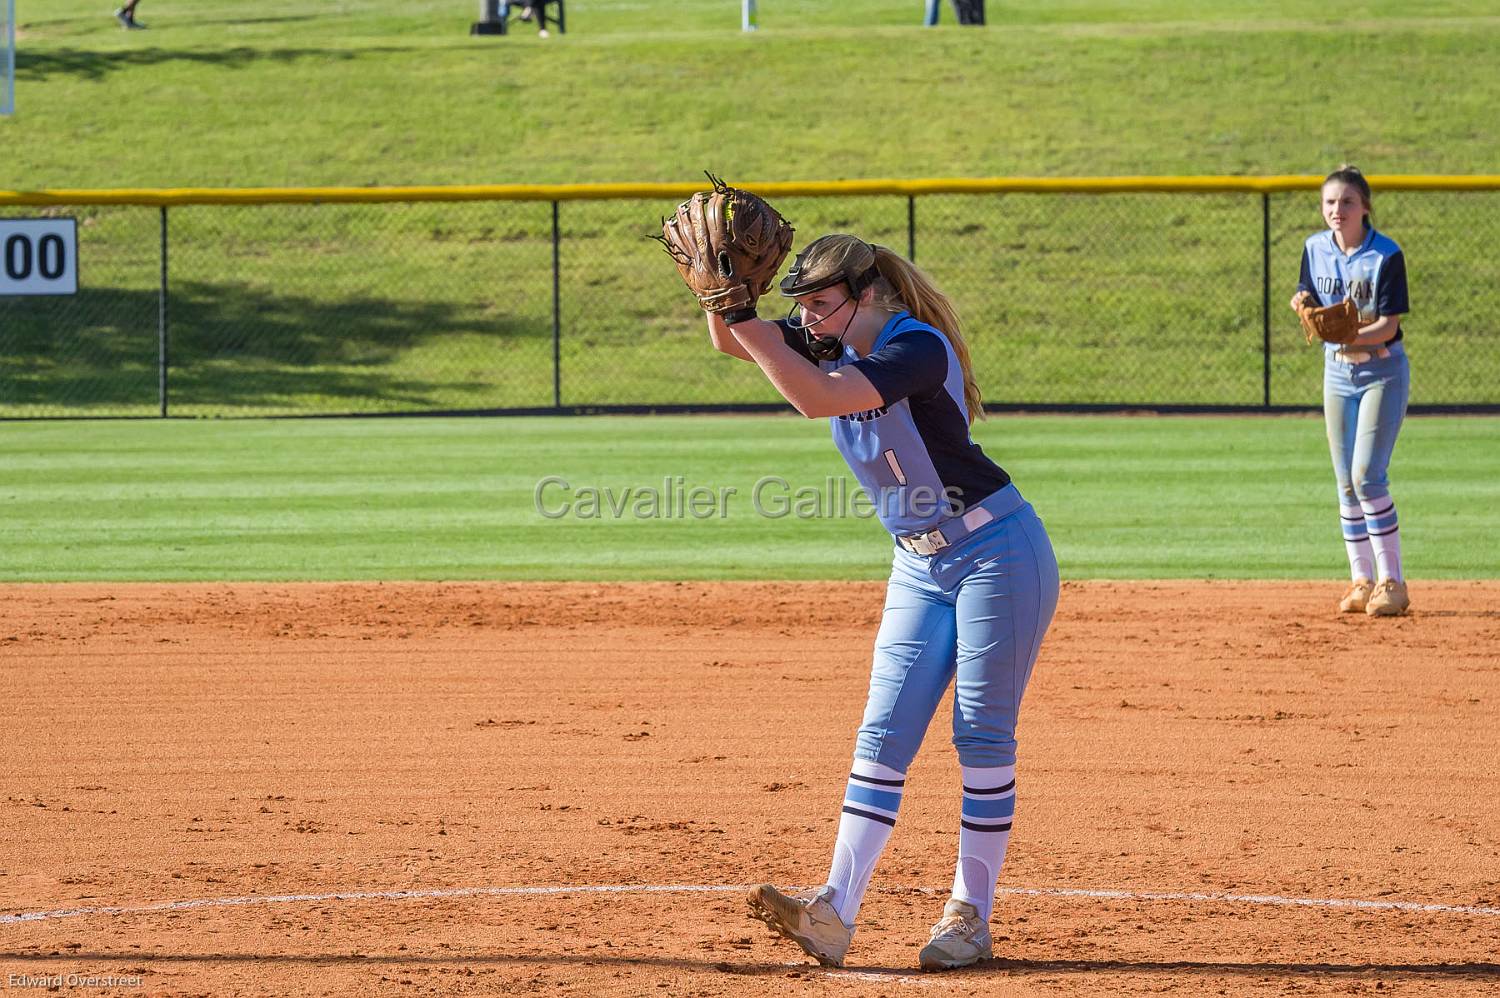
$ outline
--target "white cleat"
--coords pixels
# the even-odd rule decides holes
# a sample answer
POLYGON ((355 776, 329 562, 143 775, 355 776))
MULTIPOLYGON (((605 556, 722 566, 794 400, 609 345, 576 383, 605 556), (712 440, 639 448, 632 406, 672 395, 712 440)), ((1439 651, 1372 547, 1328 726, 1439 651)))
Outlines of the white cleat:
POLYGON ((827 885, 789 895, 768 884, 752 887, 747 899, 752 915, 765 923, 774 931, 795 942, 809 955, 825 966, 841 967, 855 931, 843 923, 836 910, 827 898, 833 890, 827 885))
POLYGON ((991 933, 987 922, 979 917, 977 910, 972 904, 951 898, 945 905, 943 917, 931 930, 929 942, 920 952, 919 963, 923 970, 951 969, 970 965, 993 957, 991 933))

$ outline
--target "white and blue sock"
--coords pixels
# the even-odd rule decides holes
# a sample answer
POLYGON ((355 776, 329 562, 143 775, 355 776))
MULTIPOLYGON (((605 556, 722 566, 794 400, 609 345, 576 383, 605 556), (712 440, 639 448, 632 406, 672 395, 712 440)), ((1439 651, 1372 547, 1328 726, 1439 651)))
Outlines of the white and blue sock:
POLYGON ((1007 850, 1015 808, 1015 765, 999 767, 962 767, 963 794, 959 852, 952 894, 954 898, 974 905, 982 919, 988 921, 993 909, 995 889, 1007 850))
POLYGON ((834 892, 830 900, 844 924, 853 926, 877 861, 893 830, 904 790, 905 774, 875 762, 855 759, 847 784, 828 882, 834 892))
POLYGON ((1374 556, 1363 509, 1359 504, 1349 506, 1340 504, 1340 515, 1342 532, 1351 571, 1351 580, 1365 579, 1374 580, 1374 556))
POLYGON ((1388 495, 1370 500, 1362 500, 1361 505, 1370 543, 1373 551, 1377 575, 1371 578, 1403 580, 1399 533, 1398 516, 1394 502, 1388 495))

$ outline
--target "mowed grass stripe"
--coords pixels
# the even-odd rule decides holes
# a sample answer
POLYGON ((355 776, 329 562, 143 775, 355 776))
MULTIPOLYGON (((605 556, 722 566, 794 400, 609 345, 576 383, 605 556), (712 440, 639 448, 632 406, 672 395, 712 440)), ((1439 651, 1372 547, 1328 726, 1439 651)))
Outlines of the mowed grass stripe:
MULTIPOLYGON (((887 572, 890 549, 883 530, 847 498, 853 485, 821 422, 773 416, 179 422, 11 423, 0 429, 0 579, 15 581, 107 580, 573 579, 879 579, 887 572), (664 507, 697 487, 716 497, 705 519, 664 507), (565 482, 543 492, 550 512, 573 500, 570 514, 549 520, 534 505, 538 483, 552 475, 565 482), (604 500, 593 517, 579 503, 590 489, 612 492, 620 516, 604 500)), ((1319 418, 1001 416, 979 425, 976 437, 1008 469, 1047 522, 1066 578, 1340 578, 1345 571, 1323 429, 1319 418)), ((1425 417, 1408 419, 1396 452, 1392 478, 1409 570, 1414 578, 1486 578, 1498 575, 1494 538, 1500 525, 1500 418, 1425 417)))

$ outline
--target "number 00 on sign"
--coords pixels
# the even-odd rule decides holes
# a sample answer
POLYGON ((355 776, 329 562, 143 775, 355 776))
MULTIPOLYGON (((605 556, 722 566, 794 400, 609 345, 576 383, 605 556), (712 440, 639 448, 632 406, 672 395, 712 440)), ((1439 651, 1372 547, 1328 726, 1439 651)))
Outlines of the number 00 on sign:
POLYGON ((0 223, 0 295, 71 295, 77 292, 78 282, 76 219, 2 219, 0 223))

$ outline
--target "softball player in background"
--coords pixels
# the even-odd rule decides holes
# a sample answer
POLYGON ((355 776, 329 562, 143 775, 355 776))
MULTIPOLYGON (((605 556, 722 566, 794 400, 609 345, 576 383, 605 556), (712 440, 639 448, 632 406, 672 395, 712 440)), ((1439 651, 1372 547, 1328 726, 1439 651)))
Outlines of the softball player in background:
POLYGON ((1324 410, 1327 435, 1338 488, 1341 524, 1352 580, 1339 605, 1342 612, 1364 612, 1372 616, 1400 615, 1410 604, 1402 566, 1396 505, 1389 493, 1387 470, 1408 403, 1410 376, 1400 320, 1409 311, 1405 258, 1398 244, 1372 227, 1370 185, 1358 169, 1346 164, 1327 176, 1321 188, 1321 209, 1327 228, 1305 241, 1298 289, 1291 302, 1294 311, 1307 295, 1319 305, 1332 305, 1350 297, 1358 305, 1362 323, 1357 340, 1344 346, 1324 343, 1324 410))
POLYGON ((777 323, 752 318, 729 327, 720 316, 708 314, 710 336, 717 350, 756 363, 785 398, 808 418, 829 417, 834 442, 895 540, 892 569, 875 649, 867 704, 857 736, 827 883, 795 894, 761 884, 748 897, 752 913, 824 964, 841 965, 851 941, 862 898, 898 816, 908 769, 947 685, 956 679, 952 731, 962 770, 959 849, 951 896, 918 959, 926 970, 964 966, 993 955, 988 923, 1015 813, 1016 714, 1059 595, 1058 567, 1043 524, 1003 471, 970 439, 969 426, 983 408, 952 304, 919 269, 892 251, 847 235, 827 235, 806 247, 779 288, 795 301, 794 316, 777 323))

